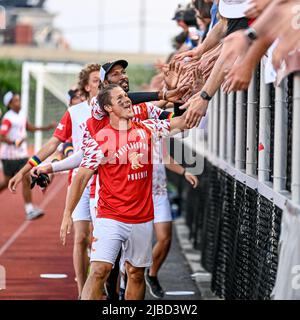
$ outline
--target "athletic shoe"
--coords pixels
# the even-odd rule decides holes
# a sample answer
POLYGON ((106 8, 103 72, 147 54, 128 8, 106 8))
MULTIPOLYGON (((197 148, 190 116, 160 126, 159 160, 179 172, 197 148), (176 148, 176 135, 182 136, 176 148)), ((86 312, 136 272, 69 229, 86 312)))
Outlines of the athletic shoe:
POLYGON ((34 208, 33 210, 26 214, 27 218, 27 220, 33 220, 41 217, 45 214, 44 213, 42 210, 38 208, 34 208))
POLYGON ((164 292, 162 288, 159 283, 158 278, 154 276, 150 276, 149 273, 149 269, 147 269, 145 275, 145 280, 148 287, 151 295, 156 298, 159 299, 163 298, 164 296, 164 292))

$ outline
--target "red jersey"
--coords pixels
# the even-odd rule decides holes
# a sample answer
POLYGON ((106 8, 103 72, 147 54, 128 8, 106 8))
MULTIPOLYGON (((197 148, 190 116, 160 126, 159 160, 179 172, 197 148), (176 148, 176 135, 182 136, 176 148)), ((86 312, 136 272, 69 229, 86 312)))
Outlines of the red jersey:
MULTIPOLYGON (((102 129, 109 124, 109 117, 103 115, 103 113, 97 104, 93 104, 93 107, 92 111, 93 117, 87 120, 87 125, 84 133, 83 142, 83 147, 91 136, 95 135, 98 131, 102 129)), ((133 121, 138 122, 149 119, 158 119, 163 111, 151 103, 142 103, 133 106, 134 116, 133 121)), ((90 187, 90 197, 95 199, 96 189, 96 176, 94 176, 93 180, 90 187)))
POLYGON ((101 187, 99 191, 98 212, 97 217, 102 218, 108 218, 127 223, 143 223, 153 220, 152 179, 152 140, 162 136, 168 136, 170 129, 170 120, 147 120, 140 123, 132 122, 132 127, 128 130, 120 131, 113 128, 109 124, 95 135, 85 147, 85 154, 80 166, 93 170, 98 170, 101 187), (139 155, 139 163, 143 164, 143 168, 133 169, 133 159, 134 155, 139 155))

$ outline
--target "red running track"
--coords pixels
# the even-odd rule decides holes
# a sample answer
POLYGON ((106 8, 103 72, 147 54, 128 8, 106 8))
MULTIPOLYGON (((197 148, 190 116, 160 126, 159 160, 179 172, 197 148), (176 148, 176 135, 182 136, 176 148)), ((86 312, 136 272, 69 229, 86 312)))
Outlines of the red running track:
POLYGON ((7 191, 0 193, 0 263, 1 269, 5 268, 6 276, 6 290, 0 290, 0 300, 12 299, 17 300, 66 300, 77 299, 77 290, 72 261, 73 238, 70 236, 66 247, 62 246, 59 239, 59 231, 65 200, 67 185, 67 176, 63 175, 59 175, 55 179, 45 194, 36 188, 34 192, 34 203, 39 205, 45 211, 45 215, 40 219, 32 221, 26 221, 20 186, 17 195, 12 195, 7 191), (68 277, 64 279, 44 279, 40 278, 40 274, 66 274, 68 277))

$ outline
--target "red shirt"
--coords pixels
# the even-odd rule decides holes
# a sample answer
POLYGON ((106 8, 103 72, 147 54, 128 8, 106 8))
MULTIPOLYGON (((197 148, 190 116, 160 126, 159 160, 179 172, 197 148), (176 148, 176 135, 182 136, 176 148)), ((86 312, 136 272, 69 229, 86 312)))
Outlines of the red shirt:
POLYGON ((132 122, 132 127, 128 130, 120 131, 113 128, 109 124, 95 135, 86 146, 85 155, 83 160, 80 166, 94 170, 98 169, 101 186, 99 193, 98 212, 97 218, 108 218, 127 223, 143 223, 153 220, 152 181, 152 139, 161 136, 167 136, 170 129, 170 120, 147 120, 140 123, 132 122), (143 168, 133 169, 131 157, 138 154, 140 155, 139 162, 143 164, 143 168), (103 166, 99 164, 104 162, 103 166))
POLYGON ((59 139, 60 141, 65 142, 72 137, 72 122, 71 117, 69 112, 67 110, 63 116, 60 121, 60 122, 55 130, 53 134, 53 136, 59 139))
MULTIPOLYGON (((151 103, 142 103, 133 106, 134 116, 133 121, 140 122, 149 118, 158 119, 162 112, 162 110, 151 103)), ((105 116, 100 120, 93 117, 88 119, 86 129, 84 135, 83 141, 83 145, 85 145, 85 139, 89 140, 88 139, 109 124, 109 117, 105 116)), ((94 176, 93 180, 90 187, 90 197, 95 199, 96 189, 96 176, 94 176)), ((102 112, 97 113, 102 116, 102 112)))

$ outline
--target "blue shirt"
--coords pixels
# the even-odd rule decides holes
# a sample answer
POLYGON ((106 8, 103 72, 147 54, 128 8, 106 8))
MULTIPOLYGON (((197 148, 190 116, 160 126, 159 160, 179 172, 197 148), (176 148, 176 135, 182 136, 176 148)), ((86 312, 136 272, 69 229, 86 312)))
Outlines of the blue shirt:
POLYGON ((218 10, 218 6, 216 2, 217 1, 214 1, 213 5, 212 5, 210 13, 211 13, 211 22, 209 27, 209 31, 211 30, 218 21, 217 16, 218 10))

